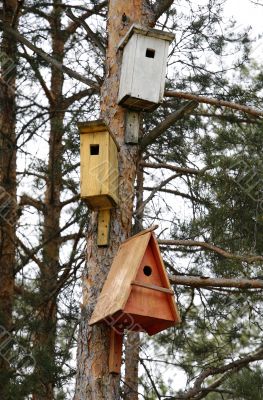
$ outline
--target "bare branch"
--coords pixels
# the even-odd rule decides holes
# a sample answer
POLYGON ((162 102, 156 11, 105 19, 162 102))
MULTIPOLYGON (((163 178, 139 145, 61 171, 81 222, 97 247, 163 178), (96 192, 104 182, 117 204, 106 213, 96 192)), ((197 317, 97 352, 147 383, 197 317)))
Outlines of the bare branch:
POLYGON ((200 103, 204 103, 212 105, 219 107, 225 107, 237 110, 251 115, 255 117, 263 117, 263 111, 257 110, 250 107, 246 106, 240 104, 218 99, 205 97, 205 96, 194 95, 194 94, 176 91, 167 91, 163 94, 167 97, 175 97, 183 99, 193 100, 198 102, 200 103))
POLYGON ((192 276, 170 275, 169 278, 172 284, 194 287, 202 288, 207 287, 230 288, 247 289, 263 289, 263 279, 238 279, 218 278, 214 278, 198 276, 192 276))
POLYGON ((4 30, 9 34, 13 36, 18 42, 23 43, 27 47, 37 54, 47 62, 52 65, 59 70, 62 71, 72 78, 84 83, 99 92, 100 88, 97 82, 83 76, 75 71, 72 70, 61 63, 38 47, 34 45, 22 35, 17 31, 15 29, 11 28, 2 22, 0 20, 0 29, 4 30))
POLYGON ((157 0, 153 6, 153 9, 154 11, 156 22, 160 16, 170 8, 173 3, 173 0, 157 0))
MULTIPOLYGON (((76 29, 81 26, 81 20, 83 21, 92 15, 98 13, 108 4, 108 1, 106 0, 99 4, 94 6, 93 10, 89 10, 87 12, 86 9, 84 9, 85 11, 81 17, 69 24, 65 31, 69 33, 70 34, 75 33, 76 29)), ((81 9, 81 7, 76 7, 68 5, 64 5, 64 6, 67 10, 67 12, 73 8, 76 8, 81 9)))
POLYGON ((146 147, 151 144, 164 132, 171 126, 176 122, 183 118, 190 113, 198 106, 198 102, 196 101, 192 101, 185 103, 180 109, 171 114, 155 128, 149 132, 146 136, 143 137, 141 141, 140 146, 141 151, 145 150, 146 147))
POLYGON ((39 211, 44 212, 45 210, 45 206, 43 202, 35 199, 25 194, 23 194, 20 199, 19 207, 27 206, 31 206, 38 210, 39 211))
POLYGON ((22 249, 26 255, 28 260, 32 260, 33 261, 38 265, 39 269, 44 269, 45 266, 43 262, 36 257, 36 254, 35 249, 30 249, 18 238, 17 237, 17 241, 19 245, 22 249))
POLYGON ((192 168, 187 168, 175 166, 170 164, 160 163, 148 163, 143 161, 139 163, 141 164, 140 165, 146 168, 160 169, 161 168, 168 169, 176 172, 180 174, 182 174, 199 175, 204 173, 206 169, 204 169, 200 170, 192 168))
POLYGON ((176 246, 181 246, 200 247, 216 253, 228 259, 230 259, 249 263, 262 262, 263 260, 263 256, 253 255, 243 255, 243 256, 230 253, 227 251, 221 248, 209 243, 205 242, 190 240, 160 240, 157 242, 161 245, 176 246))
MULTIPOLYGON (((200 204, 203 204, 209 207, 211 204, 208 200, 200 198, 198 198, 190 194, 184 193, 177 190, 162 188, 160 187, 162 186, 159 186, 154 188, 148 187, 143 187, 144 191, 154 191, 154 195, 157 192, 162 192, 172 194, 176 196, 181 196, 179 197, 185 198, 200 204)), ((177 175, 178 177, 181 175, 177 175)), ((175 176, 172 177, 175 178, 175 176)))
POLYGON ((44 92, 48 99, 50 104, 54 104, 54 97, 52 93, 47 86, 47 85, 44 79, 35 63, 35 62, 32 58, 27 52, 25 47, 22 43, 22 45, 24 52, 19 54, 26 59, 30 65, 32 69, 35 73, 36 77, 38 80, 44 92))
POLYGON ((84 18, 80 17, 76 17, 73 13, 71 9, 68 9, 66 13, 72 20, 80 24, 85 30, 88 36, 95 45, 95 46, 99 48, 103 55, 106 55, 106 50, 104 46, 96 33, 92 31, 93 30, 89 27, 84 18))
POLYGON ((90 88, 86 89, 79 91, 78 92, 63 100, 63 108, 66 109, 70 106, 76 101, 78 101, 85 97, 90 96, 96 93, 96 90, 92 89, 93 88, 90 88))
MULTIPOLYGON (((246 366, 250 363, 263 359, 263 348, 261 345, 255 352, 227 364, 220 367, 214 368, 210 368, 206 369, 200 374, 196 380, 192 389, 180 396, 180 399, 193 399, 198 400, 206 397, 207 392, 211 391, 211 389, 215 389, 215 384, 212 383, 209 387, 204 387, 202 386, 205 380, 210 377, 221 373, 225 373, 229 371, 238 372, 242 368, 246 366)), ((221 383, 221 378, 216 382, 218 387, 221 383)))

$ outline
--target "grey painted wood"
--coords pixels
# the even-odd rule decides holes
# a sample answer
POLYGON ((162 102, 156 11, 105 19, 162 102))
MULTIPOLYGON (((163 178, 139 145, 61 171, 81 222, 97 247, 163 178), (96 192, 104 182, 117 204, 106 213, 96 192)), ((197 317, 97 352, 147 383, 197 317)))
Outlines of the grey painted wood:
POLYGON ((160 33, 160 37, 158 37, 158 31, 154 29, 154 35, 146 34, 144 29, 143 33, 132 27, 124 39, 121 48, 123 48, 123 56, 119 90, 118 103, 131 109, 138 110, 152 110, 162 102, 163 98, 169 44, 171 40, 171 34, 160 33))
POLYGON ((126 118, 125 125, 126 123, 125 130, 125 142, 128 144, 138 144, 139 135, 140 123, 140 112, 128 111, 126 113, 126 118))

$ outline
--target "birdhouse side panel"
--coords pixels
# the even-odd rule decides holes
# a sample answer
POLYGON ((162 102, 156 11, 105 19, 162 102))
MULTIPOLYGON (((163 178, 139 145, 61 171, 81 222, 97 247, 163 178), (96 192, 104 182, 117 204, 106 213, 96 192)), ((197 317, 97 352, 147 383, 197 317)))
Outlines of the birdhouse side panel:
POLYGON ((166 76, 167 66, 169 47, 169 42, 167 41, 165 41, 164 46, 164 56, 163 60, 162 69, 161 75, 162 77, 160 81, 159 95, 160 101, 161 103, 163 100, 165 88, 166 76))
POLYGON ((123 243, 113 261, 110 271, 106 280, 91 318, 90 323, 91 325, 109 316, 111 316, 119 310, 123 310, 128 299, 131 291, 132 290, 131 283, 135 278, 151 236, 150 232, 123 243))
POLYGON ((90 198, 94 196, 109 196, 109 172, 110 168, 109 161, 109 132, 98 132, 100 133, 84 134, 81 135, 81 147, 80 151, 81 163, 81 198, 90 198))
POLYGON ((165 75, 163 75, 163 64, 166 63, 167 58, 166 49, 166 41, 151 37, 135 35, 138 36, 135 57, 131 96, 140 99, 146 100, 155 103, 160 103, 162 100, 162 96, 160 99, 160 91, 164 86, 165 75))
MULTIPOLYGON (((153 233, 150 242, 151 247, 154 259, 156 260, 162 281, 164 286, 171 289, 171 285, 169 279, 162 257, 157 240, 154 234, 153 233)), ((174 320, 178 323, 182 322, 181 321, 180 315, 174 296, 170 296, 169 299, 171 309, 173 313, 174 320)))
POLYGON ((134 70, 134 66, 135 56, 137 41, 137 36, 133 35, 128 42, 124 48, 123 53, 121 71, 120 83, 118 99, 118 103, 122 101, 126 96, 130 96, 132 91, 132 85, 134 70))

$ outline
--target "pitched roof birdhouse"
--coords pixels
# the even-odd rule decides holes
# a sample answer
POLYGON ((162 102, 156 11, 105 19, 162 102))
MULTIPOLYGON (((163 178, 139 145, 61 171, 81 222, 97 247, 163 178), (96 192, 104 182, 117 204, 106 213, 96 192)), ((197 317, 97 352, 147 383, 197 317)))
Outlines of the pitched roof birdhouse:
POLYGON ((147 29, 137 25, 133 25, 130 29, 119 45, 119 49, 123 49, 123 54, 119 92, 118 103, 133 110, 138 110, 150 111, 158 107, 158 104, 162 102, 165 83, 166 68, 168 53, 168 49, 170 42, 174 39, 175 35, 168 32, 152 29, 147 29))
POLYGON ((121 245, 112 265, 109 273, 89 323, 91 325, 95 324, 103 320, 120 331, 126 329, 134 331, 143 331, 151 335, 155 334, 180 322, 180 318, 174 298, 174 294, 171 288, 155 235, 151 230, 147 230, 130 238, 121 245))
POLYGON ((96 210, 103 210, 112 208, 116 206, 118 202, 118 162, 117 153, 118 149, 115 141, 108 128, 102 120, 97 120, 79 124, 80 136, 80 170, 81 188, 80 195, 82 199, 86 201, 91 209, 96 210))

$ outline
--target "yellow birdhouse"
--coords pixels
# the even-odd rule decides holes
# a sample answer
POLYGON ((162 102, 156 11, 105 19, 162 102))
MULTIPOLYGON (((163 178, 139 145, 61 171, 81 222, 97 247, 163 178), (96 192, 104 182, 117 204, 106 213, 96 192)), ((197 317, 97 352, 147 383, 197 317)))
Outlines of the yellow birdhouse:
POLYGON ((81 186, 80 194, 81 198, 85 201, 92 210, 105 210, 113 208, 118 204, 118 159, 117 154, 118 150, 118 146, 108 128, 102 120, 97 120, 79 124, 80 136, 80 188, 81 186))

